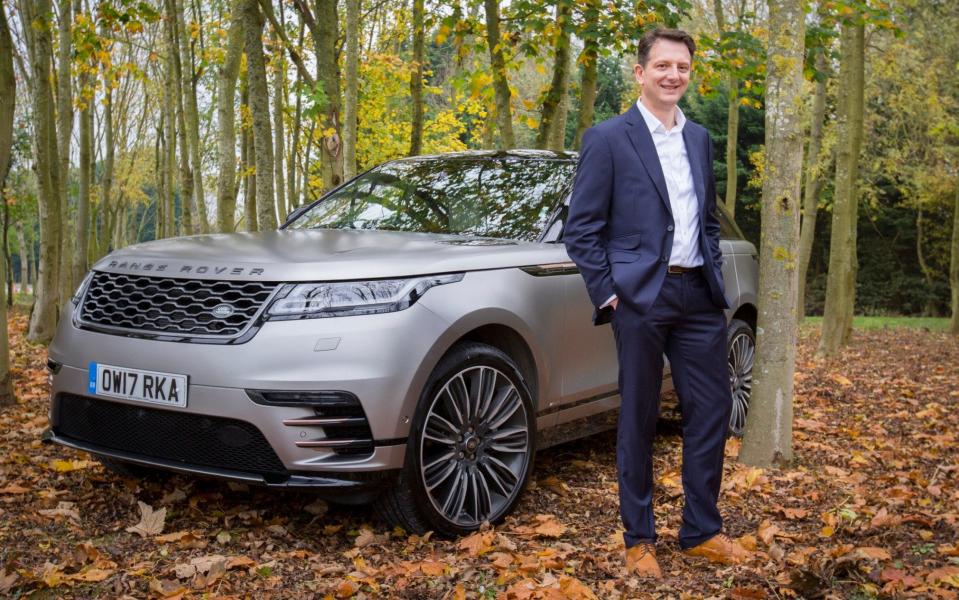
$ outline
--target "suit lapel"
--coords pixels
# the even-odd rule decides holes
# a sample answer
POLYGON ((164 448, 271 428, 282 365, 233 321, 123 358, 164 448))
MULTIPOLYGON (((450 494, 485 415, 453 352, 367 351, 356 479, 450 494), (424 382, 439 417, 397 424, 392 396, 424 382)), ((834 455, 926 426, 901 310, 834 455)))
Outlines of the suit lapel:
POLYGON ((661 164, 651 135, 640 111, 634 103, 626 115, 627 126, 626 131, 632 145, 639 156, 657 191, 668 213, 672 216, 666 184, 661 164))
POLYGON ((688 123, 683 129, 683 138, 686 149, 694 184, 694 188, 697 196, 700 213, 701 215, 705 202, 705 196, 704 177, 702 167, 704 158, 700 154, 699 150, 700 146, 692 140, 691 128, 689 128, 688 123))

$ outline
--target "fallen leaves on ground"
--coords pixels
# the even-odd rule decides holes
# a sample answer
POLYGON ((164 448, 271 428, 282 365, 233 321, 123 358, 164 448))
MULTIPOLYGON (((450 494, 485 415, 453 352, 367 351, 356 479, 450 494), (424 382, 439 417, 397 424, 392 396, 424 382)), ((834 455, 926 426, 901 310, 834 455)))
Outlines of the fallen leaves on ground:
POLYGON ((959 342, 943 333, 902 329, 857 331, 853 344, 836 359, 824 360, 812 355, 819 336, 804 328, 797 358, 794 434, 795 463, 784 469, 757 469, 736 463, 740 441, 729 440, 721 506, 728 533, 754 552, 748 564, 718 569, 685 558, 678 546, 682 506, 680 427, 668 413, 657 438, 655 510, 660 537, 657 554, 666 577, 658 586, 623 576, 623 543, 619 518, 614 433, 603 434, 540 452, 531 487, 505 522, 456 539, 410 534, 377 520, 369 508, 329 505, 313 496, 175 475, 126 480, 106 471, 88 455, 39 442, 48 410, 44 348, 24 342, 25 313, 11 314, 12 366, 18 405, 0 411, 0 596, 182 598, 222 597, 295 598, 501 599, 726 598, 737 599, 843 597, 959 598, 959 369, 959 342))

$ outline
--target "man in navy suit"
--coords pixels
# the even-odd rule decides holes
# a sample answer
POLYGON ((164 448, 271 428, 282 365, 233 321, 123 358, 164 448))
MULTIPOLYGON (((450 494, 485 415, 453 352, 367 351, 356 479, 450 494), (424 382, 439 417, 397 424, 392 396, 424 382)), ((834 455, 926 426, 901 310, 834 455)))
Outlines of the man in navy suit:
POLYGON ((746 550, 722 533, 722 520, 717 507, 723 467, 725 439, 732 403, 726 360, 726 324, 723 309, 728 307, 724 292, 711 141, 705 128, 686 119, 677 105, 687 88, 696 44, 686 32, 657 28, 640 39, 635 77, 642 89, 641 97, 626 113, 591 128, 584 135, 565 234, 567 251, 579 268, 596 309, 595 323, 613 322, 619 361, 619 385, 622 400, 617 441, 620 505, 625 531, 627 573, 656 578, 662 577, 655 555, 652 445, 659 408, 664 353, 668 356, 682 414, 684 507, 678 543, 688 554, 728 565, 746 560, 746 550))

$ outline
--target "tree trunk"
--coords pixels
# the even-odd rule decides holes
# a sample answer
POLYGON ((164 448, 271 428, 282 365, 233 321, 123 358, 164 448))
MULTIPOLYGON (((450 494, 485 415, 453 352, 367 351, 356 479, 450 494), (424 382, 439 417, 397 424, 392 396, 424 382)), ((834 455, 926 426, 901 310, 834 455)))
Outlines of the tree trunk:
POLYGON ((819 164, 822 144, 826 102, 826 63, 823 49, 818 49, 815 60, 816 70, 820 75, 817 81, 812 109, 809 142, 806 155, 805 179, 799 252, 799 283, 797 307, 797 322, 801 323, 805 315, 805 295, 808 267, 814 242, 819 196, 823 184, 822 169, 819 164))
MULTIPOLYGON (((294 121, 290 136, 290 156, 287 165, 288 193, 288 205, 291 211, 300 205, 299 197, 298 162, 299 157, 300 139, 302 124, 302 89, 301 85, 302 77, 298 72, 295 86, 296 94, 294 121)), ((303 47, 304 35, 304 26, 301 22, 299 38, 299 46, 303 47)))
POLYGON ((68 196, 70 164, 70 149, 73 126, 72 67, 72 44, 71 33, 73 17, 72 0, 59 0, 59 31, 57 95, 59 171, 61 179, 59 188, 60 204, 61 234, 59 257, 59 289, 60 307, 71 297, 73 292, 71 230, 69 223, 69 200, 68 196))
MULTIPOLYGON (((926 284, 927 291, 931 292, 934 285, 934 273, 932 269, 928 264, 923 246, 924 230, 923 208, 921 203, 917 206, 916 219, 916 249, 917 261, 926 284)), ((934 297, 929 293, 923 310, 923 316, 935 316, 936 314, 934 297)))
POLYGON ((192 41, 185 27, 183 0, 173 0, 176 16, 177 35, 180 54, 182 101, 185 112, 186 133, 189 144, 189 153, 192 164, 191 175, 191 188, 198 226, 194 225, 193 230, 204 234, 210 232, 202 180, 202 166, 200 150, 199 119, 196 90, 197 77, 194 68, 192 41))
POLYGON ((856 291, 857 257, 858 192, 857 185, 859 157, 863 133, 864 61, 864 25, 846 21, 843 25, 841 38, 842 56, 840 67, 840 80, 844 85, 839 108, 836 177, 825 304, 819 352, 824 355, 833 355, 848 342, 851 334, 856 291))
POLYGON ((254 162, 256 166, 256 200, 257 230, 275 229, 277 224, 275 213, 273 180, 274 166, 273 146, 271 133, 269 103, 269 95, 262 42, 262 34, 264 22, 257 0, 246 0, 245 21, 245 48, 247 56, 247 77, 249 100, 253 124, 254 162))
MULTIPOLYGON (((4 185, 10 168, 13 138, 13 125, 16 97, 16 81, 14 73, 13 56, 14 50, 10 31, 4 8, 0 5, 0 200, 6 204, 3 194, 4 185)), ((7 303, 2 289, 0 291, 0 406, 7 406, 16 403, 11 383, 7 321, 7 303)), ((7 272, 7 266, 0 261, 0 272, 7 272)), ((22 240, 22 228, 18 222, 17 232, 22 240)))
POLYGON ((950 265, 951 309, 950 332, 955 335, 959 335, 959 182, 957 182, 954 204, 954 211, 953 226, 951 242, 950 265))
POLYGON ((154 168, 157 175, 157 183, 155 205, 154 232, 154 239, 158 240, 164 237, 165 210, 164 209, 166 194, 163 162, 164 150, 162 145, 164 124, 164 111, 161 104, 160 116, 155 131, 155 153, 154 168))
POLYGON ((40 253, 36 291, 36 300, 29 324, 28 340, 39 343, 47 343, 52 339, 57 323, 59 264, 58 255, 61 226, 58 186, 55 172, 58 168, 56 125, 54 114, 51 65, 52 55, 51 21, 52 9, 50 0, 21 0, 20 8, 30 60, 33 106, 32 118, 35 136, 35 168, 38 185, 38 201, 40 228, 40 253))
POLYGON ((183 83, 183 71, 179 51, 181 33, 177 28, 176 9, 173 0, 165 0, 167 18, 165 22, 166 27, 168 54, 168 67, 172 73, 175 114, 175 127, 176 137, 170 140, 175 145, 178 139, 180 149, 179 156, 180 167, 179 172, 180 200, 181 215, 179 235, 192 235, 197 233, 193 218, 193 200, 194 178, 190 163, 190 151, 186 123, 183 83))
POLYGON ((565 120, 561 118, 569 81, 570 35, 570 23, 572 7, 568 1, 563 0, 557 4, 555 24, 557 29, 553 50, 554 58, 552 80, 543 102, 539 127, 536 142, 536 148, 563 151, 562 142, 557 145, 559 137, 556 133, 557 129, 565 129, 565 120))
POLYGON ((317 73, 317 81, 322 87, 327 99, 325 120, 322 124, 324 129, 332 130, 333 134, 323 136, 320 146, 324 185, 328 190, 344 181, 344 159, 341 138, 340 113, 340 95, 339 74, 337 66, 337 43, 338 31, 337 3, 326 0, 316 0, 315 7, 316 26, 312 29, 316 51, 317 73))
POLYGON ((798 279, 795 249, 799 239, 803 136, 802 103, 797 101, 802 96, 805 34, 803 3, 799 0, 769 0, 769 41, 767 59, 765 136, 766 172, 763 189, 756 361, 753 372, 754 382, 744 439, 739 458, 744 463, 761 466, 788 464, 792 459, 792 402, 795 365, 797 324, 795 319, 798 279))
MULTIPOLYGON (((257 232, 256 203, 256 185, 255 168, 253 168, 253 134, 250 126, 243 126, 241 137, 241 168, 244 175, 244 219, 246 223, 245 228, 247 232, 257 232)), ((245 111, 249 111, 249 89, 246 76, 241 75, 241 114, 245 111)))
POLYGON ((738 79, 734 74, 730 74, 727 79, 727 96, 728 100, 727 117, 727 140, 725 156, 726 166, 726 185, 724 205, 731 218, 735 218, 738 180, 738 163, 737 154, 739 119, 739 109, 740 111, 738 88, 739 84, 738 79))
POLYGON ((25 293, 30 281, 29 264, 30 266, 30 251, 26 241, 22 220, 18 220, 15 225, 16 234, 18 243, 20 260, 20 294, 25 293))
POLYGON ((579 61, 584 63, 583 72, 581 79, 579 109, 576 132, 574 137, 573 148, 577 150, 581 147, 583 135, 587 129, 593 125, 595 102, 597 94, 598 54, 598 41, 594 38, 590 38, 584 41, 584 47, 579 61))
POLYGON ((504 53, 501 45, 503 41, 500 30, 499 0, 484 0, 485 14, 487 29, 487 45, 489 50, 496 106, 495 116, 500 132, 500 148, 510 149, 515 147, 515 138, 512 125, 511 102, 511 92, 509 86, 504 53))
POLYGON ((176 161, 175 150, 176 146, 175 107, 176 102, 174 94, 175 87, 174 78, 174 72, 168 59, 166 74, 166 85, 164 89, 164 123, 165 127, 164 136, 164 164, 165 190, 164 213, 165 217, 164 228, 164 237, 173 237, 178 228, 176 216, 174 190, 174 172, 176 161))
POLYGON ((286 98, 285 84, 286 72, 286 62, 281 50, 283 45, 279 32, 275 34, 274 45, 275 53, 274 58, 276 68, 274 72, 274 126, 273 133, 275 146, 274 151, 274 170, 276 213, 278 221, 282 223, 289 211, 286 205, 286 184, 284 175, 285 141, 285 133, 283 119, 283 115, 286 98))
MULTIPOLYGON (((79 195, 77 201, 76 232, 76 250, 73 256, 72 268, 74 288, 82 280, 88 268, 87 260, 89 235, 90 195, 93 166, 93 115, 92 98, 84 100, 80 113, 79 158, 79 195)), ((83 75, 81 88, 85 89, 89 83, 89 78, 83 75)))
POLYGON ((217 229, 221 232, 230 232, 234 230, 235 224, 236 196, 234 187, 236 172, 236 152, 235 107, 236 84, 239 71, 244 40, 242 11, 239 0, 235 0, 231 6, 232 14, 226 56, 218 71, 217 124, 218 165, 217 194, 217 229))
MULTIPOLYGON (((424 0, 413 0, 412 22, 413 30, 413 68, 410 81, 412 112, 411 141, 409 155, 413 157, 422 153, 422 142, 424 117, 423 94, 424 30, 424 0)), ((359 0, 348 0, 348 4, 351 8, 355 4, 358 13, 359 0)), ((347 61, 358 60, 355 58, 351 59, 349 45, 347 51, 347 61)), ((348 27, 350 21, 348 16, 348 27)), ((349 72, 347 76, 349 82, 349 72)))
POLYGON ((105 152, 100 186, 101 198, 99 210, 101 222, 98 235, 97 250, 95 256, 98 260, 109 252, 108 215, 112 209, 112 203, 113 199, 112 190, 114 178, 115 158, 115 135, 113 119, 113 92, 107 79, 104 89, 104 98, 103 119, 105 152))

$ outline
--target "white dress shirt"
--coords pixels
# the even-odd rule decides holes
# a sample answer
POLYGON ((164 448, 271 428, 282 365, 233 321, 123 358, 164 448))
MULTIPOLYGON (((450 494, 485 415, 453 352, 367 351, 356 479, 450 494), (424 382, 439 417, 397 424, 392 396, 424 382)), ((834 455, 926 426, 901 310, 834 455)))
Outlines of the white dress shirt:
MULTIPOLYGON (((672 266, 693 267, 702 266, 703 260, 698 243, 700 230, 698 200, 695 191, 691 168, 682 133, 686 119, 679 106, 675 108, 675 125, 669 130, 645 107, 641 101, 637 100, 636 104, 650 132, 663 171, 674 224, 673 240, 668 265, 672 266)), ((608 306, 616 296, 614 294, 602 307, 608 306)))

